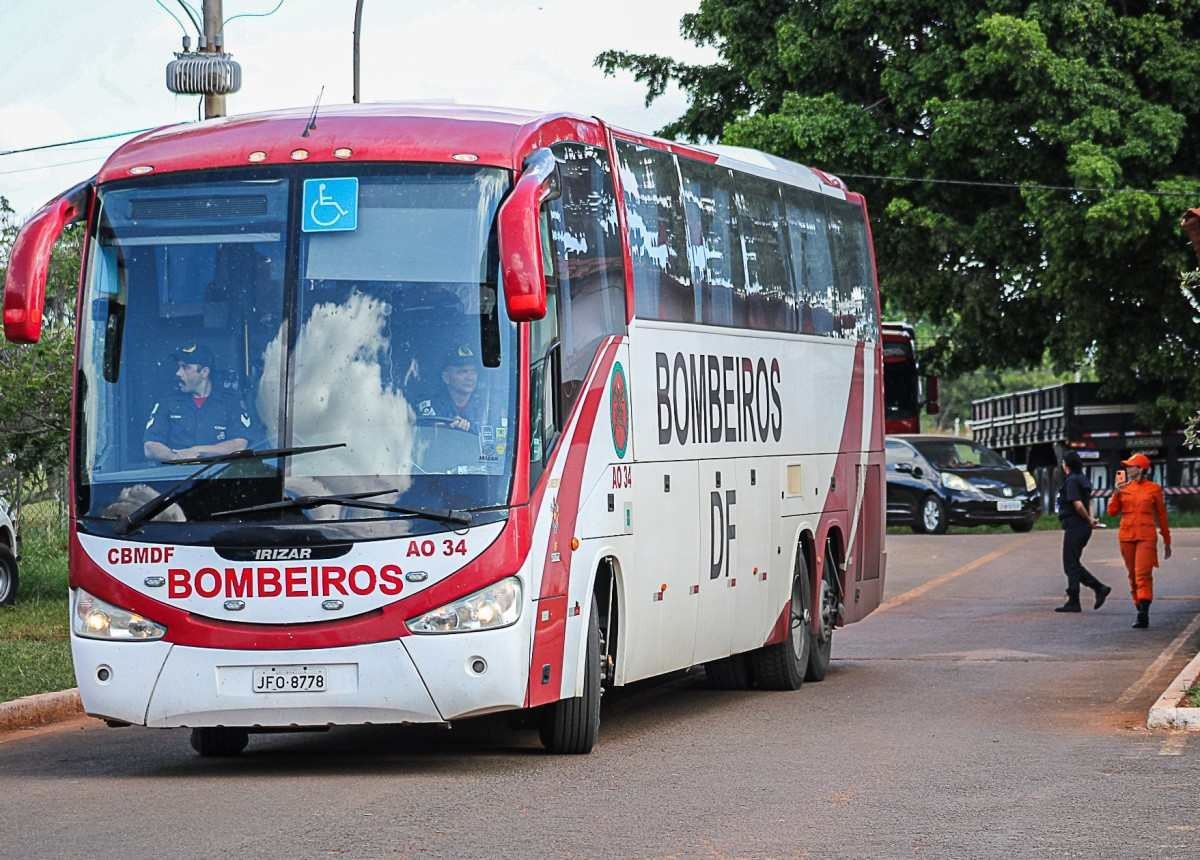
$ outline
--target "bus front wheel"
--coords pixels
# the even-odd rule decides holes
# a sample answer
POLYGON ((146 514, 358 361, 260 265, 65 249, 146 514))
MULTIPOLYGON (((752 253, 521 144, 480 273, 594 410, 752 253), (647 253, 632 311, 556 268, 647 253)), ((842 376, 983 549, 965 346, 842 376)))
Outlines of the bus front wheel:
POLYGON ((585 754, 590 752, 597 739, 600 720, 601 676, 601 661, 598 604, 593 596, 588 627, 586 649, 584 687, 582 696, 558 701, 545 706, 542 713, 540 727, 540 738, 547 751, 558 754, 585 754))
POLYGON ((248 744, 248 732, 245 728, 227 727, 200 727, 192 729, 190 742, 193 749, 202 757, 227 757, 239 755, 248 744))

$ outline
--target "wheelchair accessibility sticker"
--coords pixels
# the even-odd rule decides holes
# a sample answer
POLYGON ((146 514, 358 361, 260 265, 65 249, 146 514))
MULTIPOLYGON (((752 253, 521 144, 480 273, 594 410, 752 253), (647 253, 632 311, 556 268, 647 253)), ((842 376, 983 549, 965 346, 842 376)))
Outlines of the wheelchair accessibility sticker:
POLYGON ((358 201, 358 177, 338 177, 319 179, 305 179, 303 186, 303 209, 302 232, 352 231, 357 229, 358 201))

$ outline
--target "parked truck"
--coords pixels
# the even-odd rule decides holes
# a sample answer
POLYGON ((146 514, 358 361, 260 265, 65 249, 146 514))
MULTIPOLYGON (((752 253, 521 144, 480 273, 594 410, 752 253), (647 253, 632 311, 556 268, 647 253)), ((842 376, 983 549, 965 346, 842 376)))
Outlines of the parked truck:
POLYGON ((1183 496, 1200 496, 1200 451, 1186 448, 1182 431, 1150 428, 1136 420, 1136 404, 1100 397, 1098 383, 1069 383, 1000 395, 972 401, 971 429, 974 440, 999 452, 1013 463, 1027 467, 1037 481, 1045 511, 1054 511, 1054 498, 1063 477, 1058 465, 1064 452, 1074 449, 1083 460, 1086 474, 1095 491, 1097 511, 1110 493, 1120 461, 1139 451, 1153 459, 1153 479, 1164 487, 1169 505, 1183 496))

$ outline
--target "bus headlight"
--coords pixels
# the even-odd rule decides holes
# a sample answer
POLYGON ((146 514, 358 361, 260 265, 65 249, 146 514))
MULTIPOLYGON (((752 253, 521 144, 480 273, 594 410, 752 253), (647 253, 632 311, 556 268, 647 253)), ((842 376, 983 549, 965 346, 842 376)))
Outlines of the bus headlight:
POLYGON ((1034 492, 1037 488, 1037 482, 1033 475, 1027 471, 1023 473, 1023 474, 1027 492, 1034 492))
POLYGON ((74 633, 79 636, 92 639, 134 641, 148 641, 161 639, 165 634, 166 628, 135 613, 111 605, 80 588, 78 589, 72 623, 74 633))
POLYGON ((423 634, 455 633, 503 628, 516 623, 520 616, 523 589, 518 577, 510 577, 465 597, 409 620, 406 624, 412 633, 423 634))

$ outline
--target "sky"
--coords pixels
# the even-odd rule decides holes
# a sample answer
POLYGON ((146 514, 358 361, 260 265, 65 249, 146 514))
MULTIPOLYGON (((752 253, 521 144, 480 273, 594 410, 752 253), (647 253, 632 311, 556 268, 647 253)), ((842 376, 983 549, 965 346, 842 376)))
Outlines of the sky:
MULTIPOLYGON (((686 62, 712 62, 716 53, 685 41, 679 34, 679 18, 699 6, 699 0, 611 0, 599 5, 568 0, 364 0, 361 46, 361 101, 450 100, 460 103, 565 111, 597 116, 630 129, 651 132, 682 113, 687 101, 675 88, 646 108, 643 88, 626 73, 607 79, 591 63, 597 53, 609 49, 665 54, 686 62)), ((165 88, 165 66, 181 48, 182 28, 153 0, 0 0, 0 151, 198 119, 199 97, 174 95, 165 88)), ((278 0, 224 0, 225 47, 242 66, 242 89, 226 99, 228 115, 312 104, 324 86, 324 105, 352 102, 352 40, 354 0, 285 0, 273 16, 231 19, 235 14, 268 12, 278 0)), ((0 157, 0 194, 24 217, 61 191, 93 174, 124 138, 0 157)), ((160 1, 186 24, 179 0, 160 1)))

